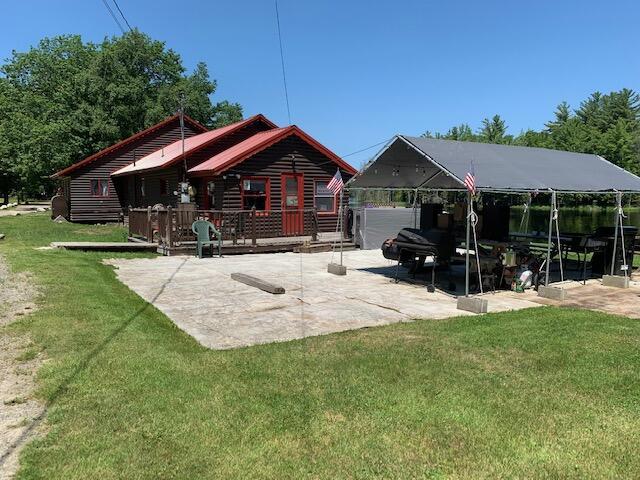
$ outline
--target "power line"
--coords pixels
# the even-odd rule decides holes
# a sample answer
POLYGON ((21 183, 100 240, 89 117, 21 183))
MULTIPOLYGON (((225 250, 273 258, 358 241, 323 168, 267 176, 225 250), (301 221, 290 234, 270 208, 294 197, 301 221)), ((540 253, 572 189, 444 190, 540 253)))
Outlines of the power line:
POLYGON ((281 62, 283 79, 284 88, 286 105, 287 109, 288 119, 288 123, 291 124, 291 115, 289 101, 287 85, 286 79, 285 64, 284 60, 282 40, 280 23, 278 6, 278 2, 279 1, 275 0, 275 7, 276 15, 277 27, 279 42, 281 62))
POLYGON ((116 0, 112 0, 121 16, 125 22, 130 31, 132 31, 132 29, 129 23, 118 4, 116 0))
POLYGON ((386 143, 390 140, 387 139, 375 144, 359 150, 350 153, 345 155, 342 155, 341 158, 345 158, 354 155, 368 150, 386 143))
POLYGON ((102 2, 109 12, 111 16, 122 32, 124 35, 125 31, 112 9, 109 5, 106 0, 102 0, 102 2))

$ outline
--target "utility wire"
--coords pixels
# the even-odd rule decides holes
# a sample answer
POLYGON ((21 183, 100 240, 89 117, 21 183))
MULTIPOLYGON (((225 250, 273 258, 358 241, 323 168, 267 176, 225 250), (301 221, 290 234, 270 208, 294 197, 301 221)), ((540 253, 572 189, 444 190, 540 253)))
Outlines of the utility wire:
POLYGON ((350 153, 345 155, 341 155, 341 158, 345 158, 365 151, 369 150, 375 147, 379 146, 388 142, 389 140, 387 139, 375 144, 356 151, 350 153))
POLYGON ((287 109, 288 119, 288 123, 291 124, 291 116, 286 77, 285 64, 284 60, 282 40, 280 23, 278 5, 278 0, 275 0, 275 7, 276 15, 277 27, 279 42, 281 62, 283 79, 284 88, 286 105, 287 109))
POLYGON ((110 6, 107 2, 106 0, 102 0, 102 2, 109 12, 111 16, 122 32, 124 35, 125 31, 123 27, 119 21, 117 17, 110 6))
POLYGON ((122 11, 117 2, 117 0, 112 0, 121 16, 125 22, 130 31, 132 31, 132 28, 129 23, 122 11))

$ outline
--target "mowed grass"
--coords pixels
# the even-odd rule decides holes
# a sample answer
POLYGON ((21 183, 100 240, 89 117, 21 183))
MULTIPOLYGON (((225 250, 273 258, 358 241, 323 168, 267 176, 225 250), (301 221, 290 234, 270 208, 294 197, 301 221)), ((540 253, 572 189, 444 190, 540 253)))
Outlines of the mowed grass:
POLYGON ((22 454, 19 479, 214 478, 638 478, 640 471, 640 325, 637 320, 578 310, 543 308, 501 314, 409 323, 230 351, 207 351, 116 280, 111 268, 100 263, 113 254, 36 250, 32 247, 66 239, 121 240, 123 230, 105 226, 103 235, 94 233, 97 227, 50 223, 44 215, 0 219, 0 230, 8 235, 0 247, 15 269, 33 272, 43 291, 40 310, 4 330, 9 334, 27 332, 48 359, 39 376, 41 398, 47 402, 46 436, 31 443, 22 454))

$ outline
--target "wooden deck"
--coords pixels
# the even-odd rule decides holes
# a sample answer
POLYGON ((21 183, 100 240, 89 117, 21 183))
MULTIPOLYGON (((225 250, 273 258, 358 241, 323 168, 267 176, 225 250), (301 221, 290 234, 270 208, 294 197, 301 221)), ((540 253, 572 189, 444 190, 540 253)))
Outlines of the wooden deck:
MULTIPOLYGON (((313 253, 331 251, 334 244, 339 248, 339 238, 332 234, 324 234, 320 233, 317 241, 312 241, 310 236, 288 237, 281 237, 257 239, 255 244, 252 242, 238 243, 228 240, 223 241, 222 250, 222 255, 230 255, 254 253, 270 253, 293 252, 313 253)), ((185 241, 170 247, 161 243, 157 248, 157 252, 161 254, 169 256, 180 255, 194 255, 196 251, 196 241, 185 241)), ((350 250, 355 248, 355 244, 344 239, 343 246, 344 250, 350 250)))
MULTIPOLYGON (((223 241, 222 255, 232 255, 254 253, 269 253, 294 252, 313 253, 331 251, 334 245, 338 248, 339 238, 332 234, 320 234, 320 238, 313 242, 309 236, 291 237, 280 237, 257 240, 255 246, 252 242, 238 243, 228 240, 223 241)), ((155 252, 166 256, 183 255, 196 255, 196 241, 184 241, 171 247, 164 244, 146 242, 131 238, 129 242, 51 242, 50 247, 68 250, 93 251, 134 252, 155 252)), ((344 240, 343 247, 345 251, 354 249, 355 245, 351 242, 344 240)))
POLYGON ((293 210, 231 210, 227 211, 205 210, 197 210, 193 204, 181 204, 175 209, 170 206, 165 208, 130 208, 128 217, 129 239, 158 242, 157 252, 166 255, 187 254, 195 253, 196 243, 191 227, 194 220, 201 219, 210 221, 219 232, 223 241, 222 251, 226 254, 300 251, 314 252, 331 250, 333 241, 339 241, 339 234, 336 230, 320 232, 318 213, 315 208, 293 210))

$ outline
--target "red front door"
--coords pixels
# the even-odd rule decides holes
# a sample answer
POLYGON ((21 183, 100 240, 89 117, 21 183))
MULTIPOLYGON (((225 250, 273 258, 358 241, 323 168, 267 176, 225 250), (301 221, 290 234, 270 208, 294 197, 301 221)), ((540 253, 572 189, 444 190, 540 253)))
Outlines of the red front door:
POLYGON ((282 216, 283 234, 287 236, 304 235, 304 217, 303 213, 304 203, 304 182, 302 173, 283 173, 281 180, 282 204, 282 216))

